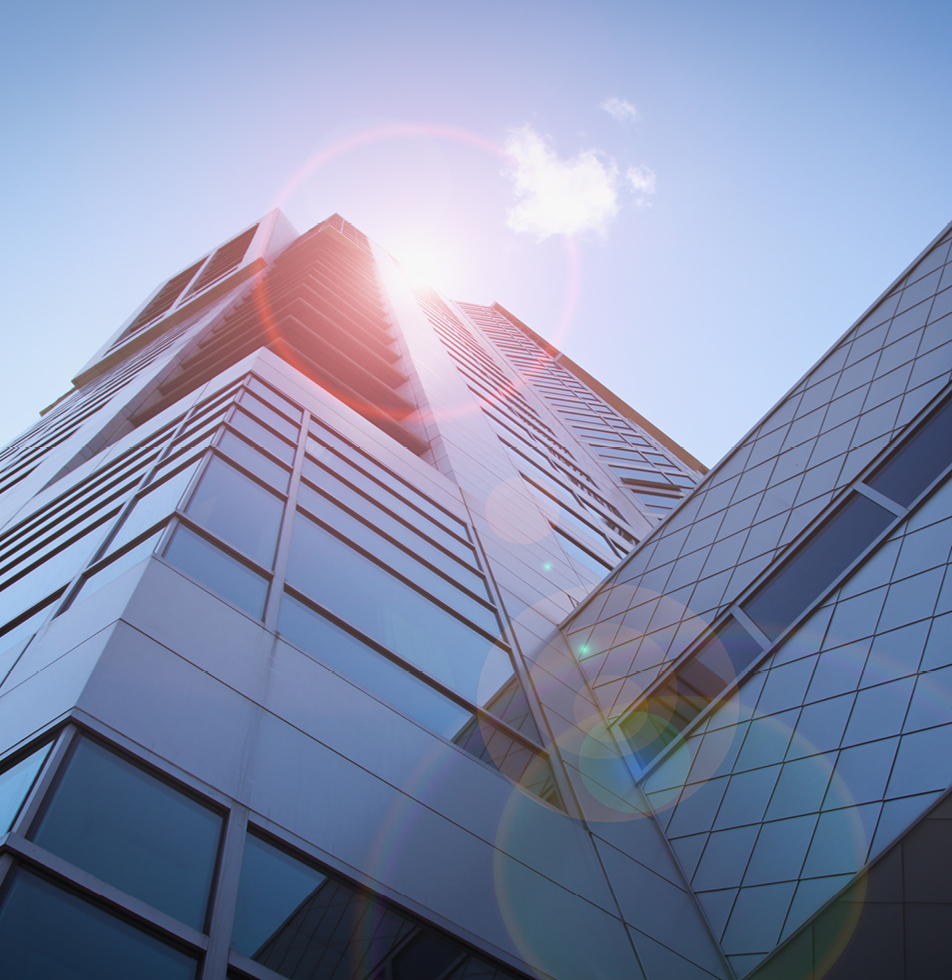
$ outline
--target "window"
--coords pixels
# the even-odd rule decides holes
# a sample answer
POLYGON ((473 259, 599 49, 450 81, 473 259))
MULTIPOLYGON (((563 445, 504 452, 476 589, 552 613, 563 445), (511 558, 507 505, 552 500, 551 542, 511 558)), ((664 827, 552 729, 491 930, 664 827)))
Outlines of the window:
POLYGON ((87 738, 80 738, 67 766, 31 837, 38 845, 198 930, 202 930, 215 867, 222 818, 207 807, 87 738))
POLYGON ((263 615, 269 584, 267 579, 248 565, 219 548, 206 538, 181 523, 174 530, 164 553, 164 558, 170 563, 259 620, 263 615))
POLYGON ((198 466, 198 460, 161 483, 149 485, 148 492, 141 495, 127 513, 120 526, 108 545, 107 554, 115 552, 157 524, 170 516, 176 509, 198 466))
POLYGON ((515 980, 512 974, 473 954, 449 936, 415 920, 376 895, 364 891, 253 833, 247 834, 232 937, 232 948, 285 977, 331 978, 344 976, 394 980, 441 980, 450 976, 515 980))
POLYGON ((3 970, 5 975, 18 980, 46 980, 50 978, 83 980, 195 980, 197 965, 195 958, 147 934, 104 910, 28 871, 16 869, 0 910, 0 947, 3 951, 3 970))
POLYGON ((264 567, 270 568, 273 562, 283 509, 283 501, 272 493, 219 458, 213 456, 203 473, 201 479, 186 508, 188 516, 226 543, 234 547, 264 567))
POLYGON ((354 681, 374 696, 392 705, 404 714, 449 739, 453 739, 472 717, 471 711, 453 701, 411 673, 291 595, 284 595, 280 613, 279 630, 283 636, 341 675, 354 681))
POLYGON ((52 743, 48 743, 12 765, 0 774, 0 835, 9 831, 48 754, 52 743))
POLYGON ((74 602, 86 597, 97 591, 121 575, 141 562, 152 554, 162 535, 161 528, 141 541, 107 562, 99 565, 91 573, 87 573, 81 587, 72 600, 74 602))
POLYGON ((744 611, 771 640, 775 639, 817 598, 824 592, 895 519, 895 515, 862 495, 854 493, 800 549, 774 573, 756 593, 742 604, 744 611))
POLYGON ((278 463, 244 439, 227 429, 220 434, 216 442, 218 449, 253 474, 282 493, 287 494, 290 478, 290 471, 284 466, 278 463))
POLYGON ((567 553, 574 559, 593 572, 598 580, 602 578, 610 571, 612 566, 608 563, 590 553, 558 528, 553 528, 557 535, 559 542, 567 553))
POLYGON ((404 527, 391 523, 386 528, 401 536, 407 543, 402 547, 383 535, 377 528, 360 520, 335 502, 302 484, 298 499, 302 507, 331 527, 340 534, 449 606, 461 615, 492 634, 499 629, 495 614, 488 606, 462 591, 458 584, 444 577, 422 562, 420 558, 432 560, 440 566, 445 566, 454 579, 466 579, 466 587, 477 590, 485 597, 486 591, 482 579, 457 564, 458 572, 449 566, 455 563, 447 555, 441 560, 439 551, 404 527))
POLYGON ((871 487, 903 506, 908 507, 922 491, 952 463, 952 401, 949 401, 933 414, 866 482, 871 487))
POLYGON ((471 627, 307 517, 298 512, 292 537, 287 578, 290 585, 342 620, 472 702, 476 701, 481 683, 495 690, 513 673, 509 657, 494 641, 471 627))

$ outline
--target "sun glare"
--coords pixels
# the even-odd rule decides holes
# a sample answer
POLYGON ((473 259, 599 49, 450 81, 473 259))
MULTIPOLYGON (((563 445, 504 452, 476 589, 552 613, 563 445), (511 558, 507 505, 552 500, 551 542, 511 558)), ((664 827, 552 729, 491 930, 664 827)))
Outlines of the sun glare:
POLYGON ((414 286, 429 285, 441 291, 445 289, 448 282, 454 275, 453 263, 448 256, 426 247, 412 246, 399 248, 394 254, 400 264, 401 270, 406 279, 414 286))

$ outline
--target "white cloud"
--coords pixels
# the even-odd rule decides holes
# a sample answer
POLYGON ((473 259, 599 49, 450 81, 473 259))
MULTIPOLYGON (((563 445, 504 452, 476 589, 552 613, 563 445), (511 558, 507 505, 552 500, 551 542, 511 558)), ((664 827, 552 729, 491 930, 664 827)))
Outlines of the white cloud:
POLYGON ((557 233, 570 236, 591 232, 603 234, 618 212, 618 171, 613 159, 603 162, 596 150, 585 150, 569 160, 561 160, 543 138, 528 125, 511 131, 504 149, 512 161, 508 174, 513 181, 517 204, 507 212, 507 224, 513 231, 534 234, 540 241, 557 233))
POLYGON ((626 100, 614 96, 607 99, 599 106, 608 113, 611 117, 617 121, 622 122, 629 119, 633 121, 637 119, 639 115, 638 111, 635 106, 626 100))
POLYGON ((655 193, 657 184, 656 174, 649 168, 645 166, 639 166, 637 167, 629 167, 626 173, 626 178, 632 190, 637 193, 642 194, 651 194, 655 193))

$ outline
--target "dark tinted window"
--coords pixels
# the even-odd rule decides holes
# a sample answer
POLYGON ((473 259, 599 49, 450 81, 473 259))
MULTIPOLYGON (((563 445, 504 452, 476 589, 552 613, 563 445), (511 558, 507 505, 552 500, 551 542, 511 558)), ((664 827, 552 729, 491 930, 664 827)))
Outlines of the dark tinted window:
POLYGON ((231 944, 240 953, 253 958, 267 941, 302 903, 326 881, 326 876, 261 839, 249 834, 246 838, 231 944))
POLYGON ((442 980, 447 976, 513 980, 512 975, 469 953, 452 938, 415 921, 377 896, 360 891, 346 882, 324 873, 250 833, 246 839, 232 942, 234 948, 282 976, 312 980, 342 980, 346 977, 403 980, 442 980), (468 966, 464 973, 447 973, 457 962, 468 966))
POLYGON ((909 439, 879 470, 872 478, 866 481, 868 485, 903 506, 908 506, 952 461, 952 401, 944 406, 909 439))
POLYGON ((744 611, 769 638, 775 639, 864 551, 895 518, 893 514, 861 495, 855 493, 813 536, 791 559, 783 565, 753 597, 743 604, 744 611))
POLYGON ((194 980, 197 972, 195 959, 142 932, 126 922, 28 872, 18 870, 0 911, 0 942, 3 975, 11 980, 161 980, 194 980))
POLYGON ((32 837, 39 845, 118 888, 197 929, 202 929, 215 865, 222 818, 213 811, 95 743, 82 738, 70 758, 67 768, 32 837))

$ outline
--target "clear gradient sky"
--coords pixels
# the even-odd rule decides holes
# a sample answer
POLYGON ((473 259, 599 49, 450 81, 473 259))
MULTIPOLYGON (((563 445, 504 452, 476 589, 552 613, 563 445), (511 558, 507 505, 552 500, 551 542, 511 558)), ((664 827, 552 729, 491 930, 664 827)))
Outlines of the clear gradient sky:
POLYGON ((952 3, 890 0, 651 0, 647 2, 286 0, 264 3, 163 0, 9 1, 0 12, 0 74, 4 386, 0 394, 0 443, 26 427, 157 283, 278 205, 302 232, 336 210, 398 257, 410 260, 451 298, 505 305, 709 465, 715 463, 858 316, 952 216, 952 3))

